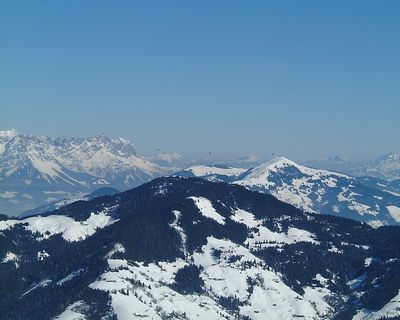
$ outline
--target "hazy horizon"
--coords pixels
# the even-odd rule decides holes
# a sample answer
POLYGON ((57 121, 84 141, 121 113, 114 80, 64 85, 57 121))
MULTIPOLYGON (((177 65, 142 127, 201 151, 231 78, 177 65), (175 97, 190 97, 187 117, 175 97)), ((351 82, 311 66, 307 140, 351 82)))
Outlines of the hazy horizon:
POLYGON ((210 153, 219 158, 231 158, 251 154, 267 157, 273 153, 295 159, 316 159, 339 155, 351 160, 371 159, 390 151, 399 151, 400 89, 400 42, 396 40, 400 31, 399 2, 378 3, 373 1, 331 2, 240 2, 222 1, 182 2, 141 2, 121 1, 117 3, 84 2, 24 1, 1 3, 0 34, 3 60, 8 62, 2 65, 0 129, 13 129, 36 135, 65 136, 92 136, 103 132, 111 136, 120 136, 131 140, 143 155, 155 154, 157 149, 164 152, 176 152, 193 158, 210 153))

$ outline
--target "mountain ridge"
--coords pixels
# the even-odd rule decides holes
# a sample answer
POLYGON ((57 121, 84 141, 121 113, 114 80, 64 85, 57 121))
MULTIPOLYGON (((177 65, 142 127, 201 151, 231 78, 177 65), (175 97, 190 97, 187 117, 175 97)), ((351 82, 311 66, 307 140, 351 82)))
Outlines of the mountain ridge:
POLYGON ((4 319, 60 319, 73 315, 88 319, 128 319, 149 316, 155 319, 266 319, 292 319, 299 316, 305 319, 379 319, 383 317, 399 315, 397 295, 400 287, 399 249, 400 227, 384 227, 377 229, 344 218, 306 213, 269 195, 250 191, 241 186, 207 181, 203 179, 169 177, 156 179, 139 187, 117 194, 74 203, 42 216, 18 220, 0 220, 3 243, 0 247, 0 294, 5 298, 0 301, 0 311, 4 319))
POLYGON ((0 195, 2 204, 0 210, 7 214, 16 214, 19 206, 19 212, 53 201, 62 199, 69 195, 71 197, 92 191, 100 186, 111 186, 121 190, 127 189, 138 185, 157 177, 168 173, 169 169, 154 164, 141 157, 134 145, 124 138, 110 138, 103 134, 87 138, 35 136, 30 134, 23 134, 15 130, 0 131, 0 195))
MULTIPOLYGON (((271 194, 280 200, 291 204, 305 211, 342 216, 368 223, 377 227, 383 224, 399 224, 400 220, 399 212, 400 204, 400 194, 396 194, 389 188, 376 188, 376 182, 370 182, 338 172, 312 168, 298 164, 282 156, 272 159, 260 165, 235 175, 219 174, 204 174, 208 171, 202 166, 201 168, 191 167, 177 174, 183 176, 197 176, 212 181, 220 181, 242 185, 251 190, 271 194)), ((209 166, 209 170, 213 171, 213 166, 209 166)), ((231 171, 236 169, 230 167, 231 171)))

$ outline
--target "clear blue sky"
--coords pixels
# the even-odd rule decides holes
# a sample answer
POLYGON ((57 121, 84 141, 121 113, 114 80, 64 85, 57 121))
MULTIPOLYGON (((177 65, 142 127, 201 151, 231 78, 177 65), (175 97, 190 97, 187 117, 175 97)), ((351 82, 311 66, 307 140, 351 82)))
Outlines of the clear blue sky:
POLYGON ((400 151, 400 1, 140 1, 17 1, 1 1, 0 11, 0 129, 15 128, 27 133, 46 135, 89 136, 102 132, 131 139, 143 154, 154 153, 157 148, 163 151, 175 151, 192 156, 202 156, 210 151, 217 156, 236 156, 252 153, 261 155, 284 154, 295 159, 314 158, 338 154, 353 159, 370 158, 387 151, 400 151))

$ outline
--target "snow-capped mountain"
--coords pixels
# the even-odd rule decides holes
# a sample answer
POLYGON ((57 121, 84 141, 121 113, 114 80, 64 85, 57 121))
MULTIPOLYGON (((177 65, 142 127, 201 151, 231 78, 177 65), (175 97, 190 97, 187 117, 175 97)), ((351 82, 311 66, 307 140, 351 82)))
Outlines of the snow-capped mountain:
POLYGON ((400 251, 400 227, 371 228, 367 225, 343 218, 303 212, 269 195, 250 191, 238 185, 209 182, 203 179, 171 177, 158 179, 118 195, 77 202, 42 216, 14 220, 0 217, 1 244, 0 250, 0 312, 2 319, 204 319, 365 319, 393 318, 400 315, 400 251))
POLYGON ((140 157, 135 147, 127 140, 122 138, 112 139, 102 134, 96 137, 84 138, 67 138, 63 137, 53 138, 45 136, 41 137, 23 134, 14 130, 0 131, 0 212, 10 215, 33 208, 44 203, 79 195, 106 185, 122 190, 141 184, 161 175, 165 174, 169 171, 140 157))
MULTIPOLYGON (((306 166, 314 168, 332 171, 341 172, 352 176, 356 176, 356 172, 360 173, 360 169, 366 164, 363 162, 353 162, 343 157, 336 155, 337 156, 332 156, 328 158, 321 159, 317 159, 305 160, 300 163, 306 166)), ((363 175, 362 173, 359 175, 363 175)))
MULTIPOLYGON (((184 176, 194 176, 204 178, 211 181, 220 181, 238 184, 253 190, 271 194, 280 200, 289 203, 302 210, 318 213, 336 215, 349 218, 368 223, 375 226, 386 224, 400 224, 400 195, 389 190, 378 189, 363 183, 359 179, 343 174, 331 171, 316 169, 300 165, 284 157, 278 157, 245 172, 237 171, 235 176, 224 174, 222 170, 218 175, 208 173, 206 166, 198 167, 192 167, 177 174, 184 176)), ((208 170, 213 173, 214 168, 210 166, 208 170)), ((230 172, 235 172, 235 168, 230 168, 230 172)))
POLYGON ((378 178, 382 178, 388 180, 396 180, 400 179, 400 153, 391 152, 377 158, 376 160, 371 162, 367 164, 366 169, 366 174, 364 175, 373 176, 378 178))

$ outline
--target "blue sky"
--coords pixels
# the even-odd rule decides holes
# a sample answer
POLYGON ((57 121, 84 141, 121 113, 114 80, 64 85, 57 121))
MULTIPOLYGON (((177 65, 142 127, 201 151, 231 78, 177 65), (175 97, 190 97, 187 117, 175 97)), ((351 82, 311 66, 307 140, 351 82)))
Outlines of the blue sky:
POLYGON ((295 159, 316 158, 339 154, 352 159, 371 158, 386 151, 400 151, 400 1, 74 1, 52 1, 2 1, 0 5, 0 129, 15 128, 27 133, 44 135, 91 136, 102 132, 131 139, 143 154, 155 153, 156 149, 201 157, 211 152, 218 157, 233 157, 252 153, 260 155, 282 154, 295 159))

